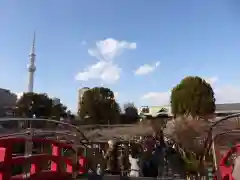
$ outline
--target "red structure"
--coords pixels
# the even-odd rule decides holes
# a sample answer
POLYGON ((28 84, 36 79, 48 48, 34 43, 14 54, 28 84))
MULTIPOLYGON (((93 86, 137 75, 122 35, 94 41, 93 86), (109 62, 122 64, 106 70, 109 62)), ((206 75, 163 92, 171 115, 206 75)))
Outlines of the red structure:
POLYGON ((26 176, 33 180, 63 180, 72 179, 72 173, 75 169, 78 173, 78 175, 82 175, 87 172, 86 167, 87 164, 86 159, 83 155, 78 156, 79 163, 75 163, 69 158, 63 157, 61 152, 63 148, 71 149, 74 150, 72 144, 68 144, 52 140, 45 139, 41 138, 32 138, 32 142, 42 143, 46 144, 50 144, 52 147, 52 154, 40 154, 28 156, 18 156, 14 157, 12 154, 13 150, 13 144, 20 143, 25 143, 27 139, 20 137, 16 137, 12 138, 6 138, 0 139, 0 180, 17 180, 26 179, 26 176), (20 165, 24 166, 28 162, 31 166, 30 171, 27 175, 21 174, 12 177, 12 169, 13 165, 20 165), (49 161, 51 161, 51 166, 50 170, 43 170, 40 165, 49 161), (62 165, 65 164, 65 168, 63 170, 62 165))
POLYGON ((232 178, 233 166, 233 162, 232 162, 233 160, 231 156, 234 154, 239 152, 240 150, 240 144, 237 145, 233 147, 226 153, 224 157, 221 158, 219 168, 220 172, 219 170, 222 179, 234 180, 233 176, 232 178))
POLYGON ((213 162, 214 168, 213 170, 217 179, 229 180, 233 180, 232 173, 234 166, 234 154, 239 154, 240 148, 240 144, 235 145, 232 147, 230 147, 228 151, 223 156, 221 152, 220 154, 221 148, 225 142, 226 143, 230 143, 234 144, 239 143, 239 138, 240 130, 239 125, 240 125, 239 121, 240 113, 236 113, 238 114, 233 114, 222 118, 218 120, 213 122, 208 131, 205 139, 204 146, 204 150, 202 155, 200 158, 200 164, 199 168, 203 170, 207 168, 204 163, 205 159, 210 151, 210 149, 215 156, 215 158, 213 155, 213 162), (220 145, 217 149, 216 147, 219 145, 220 145), (228 135, 232 135, 230 136, 228 138, 228 135))

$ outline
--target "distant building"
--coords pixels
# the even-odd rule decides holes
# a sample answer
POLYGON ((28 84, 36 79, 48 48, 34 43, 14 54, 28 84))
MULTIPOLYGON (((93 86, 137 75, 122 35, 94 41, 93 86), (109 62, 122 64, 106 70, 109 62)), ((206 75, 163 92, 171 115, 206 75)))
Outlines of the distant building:
POLYGON ((240 103, 225 103, 223 104, 216 104, 216 108, 215 113, 216 116, 225 116, 233 114, 240 113, 240 103))
POLYGON ((169 106, 141 106, 138 110, 139 114, 151 115, 151 116, 155 117, 159 115, 160 114, 165 114, 169 116, 172 116, 171 111, 171 107, 169 106))
POLYGON ((76 107, 78 107, 77 111, 80 109, 80 105, 82 100, 82 98, 85 92, 89 90, 91 88, 85 87, 78 90, 78 106, 76 107))
MULTIPOLYGON (((240 113, 240 103, 225 103, 223 104, 216 104, 215 116, 218 117, 226 116, 229 115, 233 114, 240 113)), ((169 106, 141 106, 138 111, 140 115, 140 113, 153 116, 154 117, 155 117, 161 113, 165 113, 169 115, 170 116, 172 116, 171 109, 171 107, 169 106)))
POLYGON ((5 116, 10 116, 14 113, 13 110, 15 106, 17 99, 17 95, 13 93, 9 90, 0 88, 0 100, 1 98, 0 105, 0 117, 5 116))

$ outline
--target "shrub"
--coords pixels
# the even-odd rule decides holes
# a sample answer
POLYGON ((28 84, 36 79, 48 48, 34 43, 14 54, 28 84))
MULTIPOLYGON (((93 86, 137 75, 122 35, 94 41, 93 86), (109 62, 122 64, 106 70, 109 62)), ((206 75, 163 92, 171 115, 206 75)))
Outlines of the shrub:
POLYGON ((175 116, 181 115, 190 114, 193 116, 205 116, 212 115, 215 111, 215 99, 213 90, 211 86, 203 79, 199 77, 190 77, 192 76, 184 78, 179 84, 177 84, 173 89, 171 95, 171 102, 172 114, 175 116))

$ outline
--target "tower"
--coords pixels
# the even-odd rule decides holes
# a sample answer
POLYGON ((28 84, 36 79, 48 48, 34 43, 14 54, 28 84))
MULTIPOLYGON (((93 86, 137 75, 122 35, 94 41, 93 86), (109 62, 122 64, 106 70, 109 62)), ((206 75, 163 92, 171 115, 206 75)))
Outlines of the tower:
POLYGON ((33 92, 34 78, 34 72, 36 71, 35 60, 36 55, 35 52, 35 33, 34 31, 33 40, 31 51, 29 55, 28 73, 28 92, 33 92))

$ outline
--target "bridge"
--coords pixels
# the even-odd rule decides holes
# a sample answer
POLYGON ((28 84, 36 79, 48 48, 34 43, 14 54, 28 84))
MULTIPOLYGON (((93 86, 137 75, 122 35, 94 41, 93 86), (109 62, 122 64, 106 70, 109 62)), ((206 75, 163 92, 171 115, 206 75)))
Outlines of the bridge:
MULTIPOLYGON (((9 121, 15 122, 18 121, 18 123, 11 123, 15 124, 15 128, 6 128, 0 126, 0 136, 6 135, 7 136, 11 135, 12 137, 16 133, 30 132, 30 128, 35 134, 42 135, 48 135, 49 137, 54 134, 65 136, 67 134, 73 134, 78 130, 78 132, 74 135, 80 134, 80 136, 93 141, 107 141, 110 139, 119 137, 127 139, 130 139, 130 137, 141 135, 152 134, 152 128, 150 125, 142 124, 126 124, 104 125, 100 124, 88 125, 81 125, 77 126, 71 125, 65 122, 61 122, 57 121, 42 119, 28 118, 27 121, 32 122, 31 128, 27 127, 21 127, 21 123, 26 121, 26 118, 8 118, 6 119, 0 119, 0 124, 9 121), (49 123, 43 127, 37 127, 33 125, 38 123, 42 121, 49 123), (58 124, 58 126, 53 126, 53 124, 58 124), (99 137, 103 135, 107 137, 99 137), (131 136, 127 137, 126 135, 131 136), (94 138, 97 136, 97 139, 94 138)), ((170 135, 164 134, 168 137, 170 135)))
POLYGON ((210 155, 212 155, 213 161, 213 166, 215 173, 217 179, 227 179, 231 180, 233 179, 232 174, 234 161, 236 157, 235 155, 239 153, 240 151, 240 113, 236 113, 238 114, 233 114, 222 118, 212 123, 207 133, 207 135, 204 143, 204 147, 205 147, 201 158, 200 159, 200 169, 203 169, 205 162, 204 162, 206 157, 210 155))
MULTIPOLYGON (((110 130, 114 128, 131 128, 136 129, 136 125, 111 125, 113 126, 99 125, 89 126, 89 125, 78 127, 68 123, 48 119, 22 118, 0 118, 0 124, 3 124, 0 129, 0 180, 20 180, 25 179, 40 180, 44 179, 47 180, 63 180, 77 178, 85 178, 88 173, 88 168, 87 166, 88 156, 85 151, 90 147, 92 150, 92 145, 95 142, 90 142, 89 138, 85 137, 86 132, 96 129, 106 129, 110 130), (50 153, 43 148, 38 154, 34 154, 34 144, 40 144, 51 148, 50 153), (14 149, 17 144, 25 144, 25 152, 21 154, 14 154, 14 149), (14 166, 19 166, 24 167, 23 172, 13 175, 12 173, 14 166), (47 128, 43 129, 39 129, 35 127, 34 123, 40 122, 39 121, 45 122, 47 128), (69 150, 72 152, 70 157, 63 154, 63 150, 69 150), (11 123, 11 129, 7 124, 11 123)), ((108 176, 104 176, 104 178, 116 179, 120 177, 108 176)), ((147 128, 145 127, 137 126, 137 128, 147 128)), ((148 180, 152 178, 144 178, 148 180)), ((168 180, 168 177, 163 178, 168 180)), ((180 177, 176 178, 180 180, 180 177)))
MULTIPOLYGON (((126 131, 137 129, 138 132, 142 132, 147 129, 146 126, 136 125, 87 125, 78 127, 68 123, 64 122, 47 119, 23 118, 0 118, 0 124, 4 124, 0 128, 0 180, 11 180, 9 179, 18 180, 27 179, 40 180, 44 179, 49 180, 56 179, 61 180, 77 178, 86 178, 88 171, 87 163, 88 159, 87 150, 92 149, 94 143, 99 143, 97 142, 91 142, 92 139, 87 136, 88 132, 101 129, 106 129, 110 131, 116 128, 120 128, 120 132, 124 134, 123 128, 126 131), (43 151, 37 154, 33 154, 34 148, 33 144, 39 144, 50 147, 50 151, 43 151), (20 143, 25 144, 25 153, 19 154, 14 154, 15 145, 20 143), (23 173, 12 175, 13 167, 15 166, 20 166, 24 167, 23 173), (41 121, 45 122, 46 128, 37 128, 34 124, 41 121), (69 150, 72 152, 70 158, 63 155, 63 150, 69 150), (5 124, 15 122, 11 128, 5 124)), ((203 161, 209 150, 212 149, 218 137, 222 137, 227 134, 235 134, 240 133, 240 123, 235 118, 231 124, 238 127, 234 131, 232 126, 225 127, 224 122, 229 119, 239 117, 240 114, 235 114, 222 119, 214 123, 209 130, 208 137, 205 142, 206 148, 201 161, 203 161), (223 128, 221 132, 217 126, 223 128)), ((234 152, 231 148, 222 159, 216 160, 214 158, 215 164, 217 160, 219 165, 215 165, 216 170, 223 170, 218 177, 222 177, 226 175, 231 176, 232 166, 228 168, 225 164, 229 156, 234 152)), ((236 151, 240 151, 240 145, 236 145, 232 148, 236 151)), ((136 131, 131 133, 135 135, 136 131)), ((163 179, 167 179, 170 177, 166 177, 163 179)), ((238 141, 238 135, 236 136, 238 141)), ((218 138, 222 140, 224 138, 218 138)), ((114 177, 115 180, 118 177, 114 177)), ((105 178, 110 178, 106 176, 105 178)))

